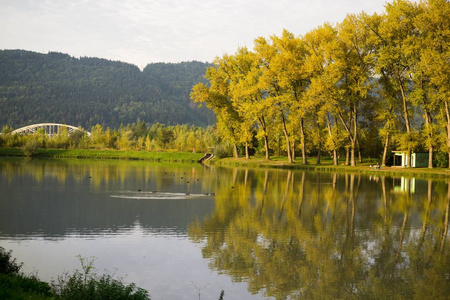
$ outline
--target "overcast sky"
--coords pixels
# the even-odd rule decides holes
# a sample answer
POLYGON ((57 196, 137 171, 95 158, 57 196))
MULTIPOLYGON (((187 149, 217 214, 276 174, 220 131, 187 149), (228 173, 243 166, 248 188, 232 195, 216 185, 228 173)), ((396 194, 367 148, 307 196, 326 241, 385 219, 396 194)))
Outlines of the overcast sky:
POLYGON ((280 35, 284 28, 297 35, 302 35, 325 22, 334 24, 343 20, 348 13, 358 13, 364 11, 370 14, 384 11, 385 0, 145 0, 0 0, 0 49, 22 49, 45 53, 52 51, 62 52, 77 57, 86 56, 103 58, 131 63, 143 68, 150 62, 176 62, 196 60, 210 63, 216 56, 234 53, 240 45, 253 49, 253 40, 260 36, 280 35))

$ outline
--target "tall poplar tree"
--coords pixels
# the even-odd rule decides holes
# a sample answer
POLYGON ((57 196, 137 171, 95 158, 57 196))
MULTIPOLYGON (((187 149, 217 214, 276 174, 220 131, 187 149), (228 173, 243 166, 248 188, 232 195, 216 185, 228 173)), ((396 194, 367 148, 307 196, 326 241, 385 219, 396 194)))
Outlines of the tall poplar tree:
MULTIPOLYGON (((282 57, 279 55, 282 50, 279 40, 275 37, 271 37, 271 43, 261 36, 255 40, 255 51, 260 59, 262 72, 259 83, 259 88, 265 91, 265 100, 269 103, 274 115, 277 115, 279 119, 285 139, 286 151, 289 163, 293 163, 293 157, 290 132, 289 115, 290 111, 289 108, 293 101, 292 95, 288 94, 285 88, 281 85, 280 70, 282 67, 282 57)), ((287 30, 283 34, 288 35, 287 30)))
MULTIPOLYGON (((306 153, 306 147, 305 120, 307 112, 307 106, 304 102, 304 94, 309 86, 310 82, 309 74, 306 69, 306 60, 308 52, 302 40, 296 37, 285 29, 280 37, 273 37, 273 42, 278 50, 277 60, 273 67, 277 75, 277 81, 285 94, 286 104, 289 110, 289 122, 292 129, 298 128, 298 134, 301 146, 303 164, 307 164, 306 153)), ((292 147, 293 157, 296 149, 292 147)), ((292 136, 292 141, 294 141, 295 136, 292 136)), ((297 131, 293 130, 292 135, 297 131)))
POLYGON ((392 86, 399 95, 402 100, 402 112, 405 129, 405 133, 402 138, 401 147, 408 151, 407 167, 411 167, 411 157, 412 151, 416 144, 415 138, 411 124, 412 104, 409 96, 412 86, 409 75, 411 70, 411 61, 408 52, 408 47, 409 39, 415 35, 414 19, 417 13, 413 3, 402 0, 398 0, 386 5, 386 12, 378 32, 375 33, 379 38, 380 47, 377 55, 376 70, 391 81, 392 86))
POLYGON ((362 106, 367 105, 370 98, 370 92, 372 88, 370 83, 372 72, 373 49, 369 39, 369 34, 364 25, 363 20, 365 13, 358 16, 354 15, 348 15, 338 27, 338 47, 334 56, 336 63, 341 72, 340 80, 338 86, 341 91, 339 94, 341 96, 339 100, 335 105, 336 111, 347 133, 350 145, 351 155, 351 165, 355 167, 356 163, 355 155, 357 148, 358 138, 359 116, 362 106))
POLYGON ((248 125, 257 124, 258 135, 262 137, 264 144, 265 158, 270 160, 269 149, 269 126, 270 120, 268 112, 270 108, 264 98, 264 91, 259 88, 258 82, 261 75, 260 66, 260 62, 256 54, 245 48, 239 48, 234 56, 235 79, 232 85, 231 91, 233 104, 239 112, 245 119, 248 125))
POLYGON ((414 74, 416 92, 414 93, 417 100, 423 107, 426 127, 427 144, 429 152, 429 167, 432 168, 432 157, 436 140, 436 130, 433 124, 433 115, 440 117, 444 126, 446 150, 450 161, 450 106, 449 108, 450 91, 450 2, 443 0, 430 0, 419 4, 420 13, 415 19, 415 25, 420 35, 415 41, 416 66, 414 74))
POLYGON ((194 86, 191 93, 191 98, 194 102, 205 103, 207 107, 213 110, 217 117, 217 126, 219 131, 224 138, 233 144, 234 152, 234 156, 238 157, 237 145, 241 142, 242 134, 242 119, 238 112, 233 105, 231 100, 230 85, 231 80, 230 73, 230 57, 225 55, 221 58, 216 58, 212 66, 207 69, 205 77, 209 82, 210 87, 203 83, 200 83, 194 86))
POLYGON ((338 93, 337 84, 340 78, 339 70, 335 66, 332 56, 337 46, 336 40, 337 38, 337 32, 334 27, 327 23, 307 33, 302 40, 308 52, 305 64, 305 69, 308 74, 310 82, 309 88, 305 94, 305 102, 309 115, 309 119, 314 123, 322 122, 323 118, 328 132, 327 143, 333 155, 333 161, 334 165, 338 165, 338 150, 342 139, 342 135, 339 131, 334 105, 338 98, 338 93))

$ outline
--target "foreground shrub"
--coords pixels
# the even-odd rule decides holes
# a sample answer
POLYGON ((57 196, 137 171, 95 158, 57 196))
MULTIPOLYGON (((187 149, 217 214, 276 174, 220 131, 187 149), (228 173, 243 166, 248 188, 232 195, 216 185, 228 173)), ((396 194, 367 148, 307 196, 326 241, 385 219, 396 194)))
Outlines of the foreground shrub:
POLYGON ((123 300, 127 299, 138 300, 150 299, 147 291, 138 287, 134 284, 127 285, 118 279, 114 279, 111 275, 105 274, 100 276, 95 273, 95 269, 93 266, 93 259, 87 259, 80 256, 79 257, 82 267, 82 273, 78 269, 72 273, 59 276, 56 282, 52 282, 53 291, 62 299, 71 299, 75 300, 80 299, 94 299, 123 300))
POLYGON ((51 291, 50 285, 39 280, 35 277, 30 277, 23 275, 20 271, 22 264, 18 264, 15 259, 13 259, 11 255, 12 251, 6 251, 4 248, 0 247, 0 299, 33 299, 37 300, 44 299, 54 299, 55 295, 51 291))
POLYGON ((147 291, 137 287, 133 284, 126 285, 122 281, 115 279, 110 275, 105 275, 99 276, 94 272, 93 259, 88 259, 79 257, 82 267, 82 272, 77 270, 72 273, 59 276, 56 282, 52 282, 51 287, 48 283, 40 281, 36 276, 25 276, 20 271, 22 264, 18 264, 11 256, 11 251, 7 251, 0 246, 0 299, 22 299, 45 300, 52 299, 83 300, 87 299, 94 300, 146 300, 150 299, 147 291))
POLYGON ((57 299, 56 295, 52 293, 51 288, 49 284, 41 281, 35 277, 27 277, 23 275, 12 275, 0 274, 0 299, 7 299, 11 300, 18 299, 31 299, 35 300, 48 299, 57 299))
POLYGON ((0 274, 13 275, 19 275, 20 270, 22 266, 23 265, 17 263, 15 258, 13 259, 11 255, 11 251, 7 251, 2 247, 0 247, 0 274))

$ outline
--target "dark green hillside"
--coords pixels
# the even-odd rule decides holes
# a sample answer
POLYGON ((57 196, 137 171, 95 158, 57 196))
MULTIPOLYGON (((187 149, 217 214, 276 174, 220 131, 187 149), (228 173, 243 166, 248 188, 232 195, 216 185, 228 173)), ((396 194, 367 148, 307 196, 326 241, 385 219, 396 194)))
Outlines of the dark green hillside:
POLYGON ((48 122, 64 123, 89 128, 96 124, 116 128, 122 123, 126 124, 135 122, 138 118, 147 123, 208 125, 214 123, 214 115, 205 109, 200 109, 188 99, 192 86, 202 80, 207 64, 199 62, 185 62, 177 64, 149 64, 142 73, 135 65, 95 58, 76 58, 60 53, 43 54, 20 50, 2 50, 0 54, 0 126, 9 125, 15 128, 33 123, 48 122))

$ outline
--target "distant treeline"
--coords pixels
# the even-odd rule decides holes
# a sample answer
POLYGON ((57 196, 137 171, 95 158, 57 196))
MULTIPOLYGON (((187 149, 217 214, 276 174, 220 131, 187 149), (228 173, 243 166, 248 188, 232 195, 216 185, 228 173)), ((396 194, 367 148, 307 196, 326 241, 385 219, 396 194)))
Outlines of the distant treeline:
POLYGON ((120 124, 130 124, 139 119, 149 124, 160 123, 168 125, 185 124, 200 126, 215 124, 214 114, 206 108, 199 109, 188 97, 192 86, 202 80, 207 64, 201 62, 163 63, 148 64, 142 72, 137 66, 120 62, 88 57, 75 58, 65 54, 52 52, 44 54, 20 50, 1 50, 0 58, 0 126, 6 125, 16 128, 37 123, 49 122, 62 123, 82 127, 88 130, 97 123, 104 127, 119 128, 120 124))
MULTIPOLYGON (((207 70, 206 75, 208 82, 195 85, 191 97, 195 102, 204 103, 215 112, 217 119, 217 128, 222 137, 237 146, 254 147, 255 134, 263 145, 268 159, 273 148, 282 145, 290 163, 299 151, 305 164, 308 155, 315 154, 319 161, 321 153, 331 154, 336 165, 339 156, 346 157, 346 164, 355 165, 359 156, 381 157, 381 163, 386 165, 390 150, 417 151, 429 151, 429 167, 433 167, 433 155, 439 152, 444 154, 441 161, 446 163, 450 154, 450 2, 445 0, 412 1, 396 0, 385 5, 385 11, 380 14, 369 15, 365 13, 347 16, 340 24, 332 25, 327 23, 301 36, 296 36, 285 29, 281 35, 268 38, 260 37, 255 39, 253 49, 239 48, 235 54, 219 56, 207 70)), ((409 158, 407 165, 412 166, 409 158)))
POLYGON ((105 128, 98 124, 92 127, 90 138, 84 131, 76 131, 70 135, 67 134, 67 128, 62 127, 59 132, 51 137, 45 133, 43 129, 39 129, 36 134, 11 134, 12 128, 7 126, 3 127, 0 137, 0 147, 20 147, 24 149, 25 154, 31 156, 37 149, 101 149, 156 151, 160 150, 186 152, 206 152, 210 148, 215 147, 218 155, 221 156, 231 155, 231 145, 228 145, 217 137, 214 126, 201 127, 190 125, 181 125, 167 126, 158 122, 150 126, 140 120, 126 126, 122 125, 117 129, 113 129, 109 127, 105 128))

